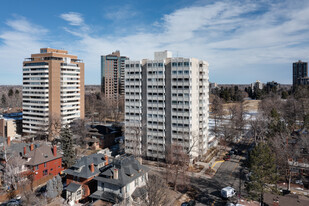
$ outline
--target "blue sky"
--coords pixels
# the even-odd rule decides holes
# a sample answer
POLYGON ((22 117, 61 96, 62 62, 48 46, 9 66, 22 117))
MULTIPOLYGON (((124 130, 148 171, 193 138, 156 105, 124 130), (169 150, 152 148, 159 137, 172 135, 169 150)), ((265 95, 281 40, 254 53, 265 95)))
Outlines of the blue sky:
POLYGON ((236 83, 240 84, 249 83, 259 80, 265 82, 274 80, 283 83, 292 83, 292 62, 299 60, 308 61, 309 57, 309 2, 304 0, 296 1, 262 0, 258 1, 240 0, 219 1, 203 0, 160 0, 137 0, 133 1, 123 0, 114 1, 96 0, 86 1, 74 0, 58 1, 12 0, 1 2, 0 13, 0 85, 13 84, 22 84, 22 60, 34 53, 38 53, 40 48, 47 47, 64 49, 84 60, 85 64, 85 78, 86 84, 100 84, 100 55, 105 55, 117 50, 134 60, 153 58, 153 51, 168 50, 173 52, 174 56, 195 57, 208 61, 210 65, 210 81, 220 83, 236 83))

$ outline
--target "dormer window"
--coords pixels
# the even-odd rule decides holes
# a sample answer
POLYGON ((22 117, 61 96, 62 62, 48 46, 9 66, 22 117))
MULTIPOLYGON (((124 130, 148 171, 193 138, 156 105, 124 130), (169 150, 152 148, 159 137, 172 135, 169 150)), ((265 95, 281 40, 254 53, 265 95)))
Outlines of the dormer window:
POLYGON ((81 171, 84 166, 84 165, 80 167, 79 167, 77 171, 77 172, 81 172, 81 171))

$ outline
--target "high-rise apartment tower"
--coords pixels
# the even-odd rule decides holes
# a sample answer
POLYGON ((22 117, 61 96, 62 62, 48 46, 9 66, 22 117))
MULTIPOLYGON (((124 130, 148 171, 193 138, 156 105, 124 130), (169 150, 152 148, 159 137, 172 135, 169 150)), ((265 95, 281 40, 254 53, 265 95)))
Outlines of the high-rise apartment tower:
POLYGON ((41 48, 39 54, 32 54, 30 58, 26 58, 23 63, 23 133, 30 134, 34 134, 43 129, 41 128, 46 128, 50 121, 57 120, 63 125, 68 123, 77 118, 84 118, 84 63, 74 55, 70 55, 67 51, 48 48, 41 48))
POLYGON ((208 146, 208 128, 209 106, 209 87, 208 62, 192 58, 183 58, 181 57, 173 58, 171 52, 165 51, 163 52, 156 52, 154 60, 126 61, 125 80, 125 149, 127 153, 140 154, 149 158, 161 159, 165 159, 168 150, 174 145, 182 145, 189 153, 191 160, 201 156, 206 153, 208 146))
POLYGON ((304 80, 308 79, 308 64, 307 62, 303 62, 299 60, 298 62, 294 62, 293 65, 293 86, 298 85, 299 85, 303 84, 304 80))
POLYGON ((124 56, 120 56, 120 51, 116 51, 111 54, 105 56, 101 56, 101 90, 105 97, 113 99, 118 98, 118 96, 123 95, 124 93, 124 81, 125 73, 124 75, 125 65, 125 60, 128 60, 129 58, 124 56))

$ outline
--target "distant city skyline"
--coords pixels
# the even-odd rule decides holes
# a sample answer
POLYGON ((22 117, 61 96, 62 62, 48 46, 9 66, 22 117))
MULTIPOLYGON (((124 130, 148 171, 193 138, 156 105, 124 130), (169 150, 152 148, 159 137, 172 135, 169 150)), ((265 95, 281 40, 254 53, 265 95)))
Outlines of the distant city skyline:
POLYGON ((167 50, 173 51, 174 57, 181 56, 194 57, 208 61, 210 81, 222 84, 250 84, 258 79, 262 82, 275 81, 285 84, 292 84, 292 63, 300 60, 309 62, 309 1, 274 1, 268 0, 256 2, 243 0, 227 1, 212 1, 206 0, 186 1, 182 0, 160 1, 122 1, 118 3, 107 1, 64 1, 42 2, 14 0, 2 2, 0 10, 0 79, 0 85, 22 85, 22 61, 30 54, 36 53, 41 48, 48 47, 67 50, 83 59, 85 64, 85 84, 101 84, 100 56, 108 54, 116 50, 120 50, 122 55, 128 56, 132 59, 152 58, 153 52, 167 50))

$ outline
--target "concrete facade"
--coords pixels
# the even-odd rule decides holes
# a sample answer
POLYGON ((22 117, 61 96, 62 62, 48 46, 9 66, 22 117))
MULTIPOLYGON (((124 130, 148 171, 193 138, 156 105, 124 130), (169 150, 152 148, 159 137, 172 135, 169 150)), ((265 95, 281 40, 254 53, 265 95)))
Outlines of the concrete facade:
POLYGON ((142 154, 148 158, 165 159, 167 150, 173 145, 181 145, 185 150, 189 152, 192 160, 206 153, 208 142, 209 91, 208 63, 204 61, 193 58, 181 58, 183 57, 171 58, 171 52, 164 51, 161 54, 156 51, 154 60, 131 61, 126 61, 125 86, 125 128, 126 152, 136 155, 142 154))
POLYGON ((23 64, 23 133, 30 134, 35 134, 43 129, 46 128, 50 121, 61 121, 62 125, 67 124, 77 118, 84 118, 85 113, 84 108, 84 63, 74 55, 69 55, 67 51, 48 48, 41 48, 39 54, 32 54, 30 58, 26 58, 23 64))
POLYGON ((13 119, 8 119, 0 118, 0 136, 5 137, 13 137, 17 135, 17 128, 16 121, 13 119))
POLYGON ((305 83, 309 82, 306 78, 308 79, 308 63, 306 62, 302 62, 300 59, 298 62, 294 62, 293 65, 293 85, 301 85, 305 83))
POLYGON ((119 97, 118 96, 125 94, 124 93, 124 78, 125 64, 125 60, 128 60, 129 58, 124 56, 120 56, 120 51, 116 51, 111 54, 105 56, 101 56, 101 90, 105 97, 114 99, 119 97))

